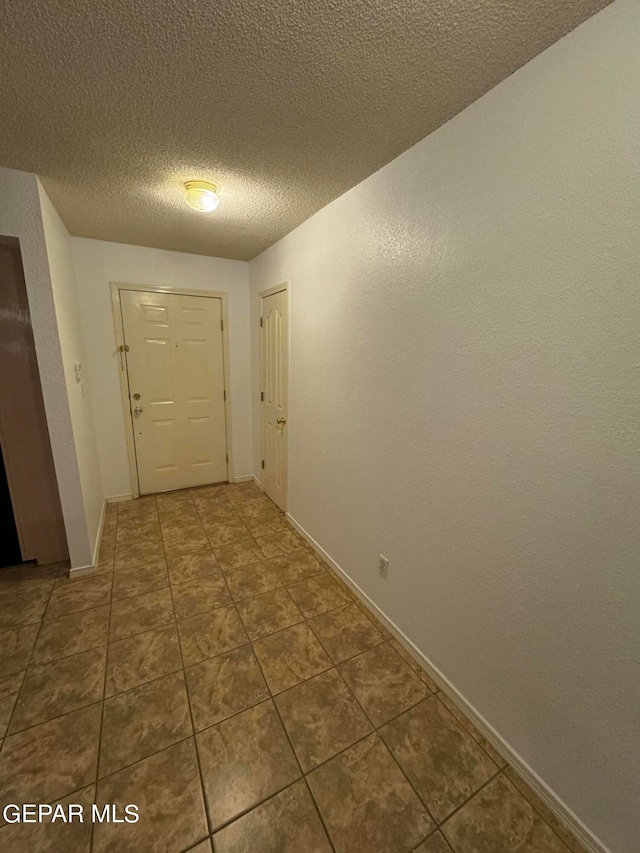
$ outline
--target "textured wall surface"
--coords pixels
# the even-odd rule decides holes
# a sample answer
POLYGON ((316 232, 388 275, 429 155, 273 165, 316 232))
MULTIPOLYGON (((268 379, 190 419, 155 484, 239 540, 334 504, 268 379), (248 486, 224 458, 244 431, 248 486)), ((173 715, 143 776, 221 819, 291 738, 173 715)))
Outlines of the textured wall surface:
POLYGON ((66 387, 76 453, 76 459, 81 483, 85 520, 90 543, 94 553, 99 545, 97 541, 104 500, 104 494, 97 449, 96 435, 91 398, 93 391, 86 358, 86 328, 81 319, 74 264, 69 233, 42 187, 39 187, 42 216, 66 387), (81 365, 80 374, 81 382, 76 381, 75 363, 81 365))
MULTIPOLYGON (((634 0, 617 0, 440 129, 333 203, 251 263, 254 363, 257 368, 259 289, 291 280, 290 512, 425 654, 544 781, 616 853, 637 851, 640 834, 640 612, 639 439, 640 409, 640 235, 640 5, 634 0), (391 559, 387 581, 376 574, 379 551, 391 559)), ((259 473, 259 408, 255 408, 255 471, 259 473)))
POLYGON ((90 345, 86 353, 92 385, 97 442, 105 494, 111 496, 131 493, 119 379, 119 357, 117 353, 109 282, 114 281, 188 289, 224 291, 228 297, 232 434, 235 476, 251 475, 251 425, 248 263, 138 247, 74 237, 72 243, 83 327, 90 345))
POLYGON ((70 409, 67 393, 54 295, 41 208, 40 188, 36 176, 0 168, 0 234, 19 238, 46 415, 72 567, 91 565, 93 553, 84 505, 70 409))
POLYGON ((355 3, 336 0, 101 0, 0 0, 0 115, 11 117, 0 126, 0 164, 37 173, 73 235, 222 257, 250 259, 326 204, 418 141, 608 2, 604 0, 370 0, 355 3), (183 182, 197 177, 222 184, 220 209, 209 217, 188 209, 181 194, 183 182))

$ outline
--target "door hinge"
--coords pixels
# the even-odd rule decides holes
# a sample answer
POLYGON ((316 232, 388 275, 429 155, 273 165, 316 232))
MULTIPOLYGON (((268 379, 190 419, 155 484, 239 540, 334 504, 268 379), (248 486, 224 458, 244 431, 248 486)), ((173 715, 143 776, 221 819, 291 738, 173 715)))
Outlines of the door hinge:
POLYGON ((225 402, 227 398, 226 397, 226 390, 223 390, 223 395, 225 402))
POLYGON ((261 392, 261 401, 264 401, 264 392, 261 392))
POLYGON ((266 468, 265 467, 265 463, 263 459, 261 465, 262 469, 266 468))
POLYGON ((263 327, 263 319, 264 318, 260 317, 260 327, 263 327))
POLYGON ((221 318, 221 330, 224 331, 224 322, 221 318))
POLYGON ((226 458, 226 462, 228 463, 229 461, 229 457, 227 453, 226 458))
POLYGON ((121 353, 124 352, 128 352, 129 350, 129 346, 125 344, 121 344, 118 348, 121 353))

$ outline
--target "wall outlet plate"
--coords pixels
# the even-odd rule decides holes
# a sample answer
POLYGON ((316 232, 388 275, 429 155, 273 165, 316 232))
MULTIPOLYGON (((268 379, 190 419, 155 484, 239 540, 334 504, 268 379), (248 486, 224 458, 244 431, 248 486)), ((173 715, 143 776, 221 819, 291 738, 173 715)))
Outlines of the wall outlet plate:
POLYGON ((389 561, 384 555, 380 554, 379 559, 378 569, 379 573, 382 577, 387 578, 388 572, 389 561))

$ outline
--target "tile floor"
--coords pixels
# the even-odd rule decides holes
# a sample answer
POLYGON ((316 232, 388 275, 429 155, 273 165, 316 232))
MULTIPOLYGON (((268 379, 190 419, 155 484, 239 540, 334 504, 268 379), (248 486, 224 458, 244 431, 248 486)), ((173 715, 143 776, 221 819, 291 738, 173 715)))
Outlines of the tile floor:
POLYGON ((250 483, 194 489, 108 506, 98 569, 92 576, 69 580, 64 566, 0 570, 0 802, 137 804, 139 823, 1 825, 0 848, 4 851, 196 851, 200 853, 483 853, 579 853, 580 847, 396 640, 366 610, 339 578, 309 550, 273 505, 250 483))

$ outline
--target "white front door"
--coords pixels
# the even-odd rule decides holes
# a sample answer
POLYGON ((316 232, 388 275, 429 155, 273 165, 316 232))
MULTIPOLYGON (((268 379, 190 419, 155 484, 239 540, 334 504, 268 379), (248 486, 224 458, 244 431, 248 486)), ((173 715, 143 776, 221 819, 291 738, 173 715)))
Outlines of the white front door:
POLYGON ((121 290, 121 301, 131 410, 140 495, 224 481, 228 479, 221 298, 121 290))
POLYGON ((287 440, 288 394, 288 295, 286 289, 262 298, 262 444, 263 452, 262 469, 262 486, 265 492, 283 511, 287 508, 287 471, 288 463, 287 440))

